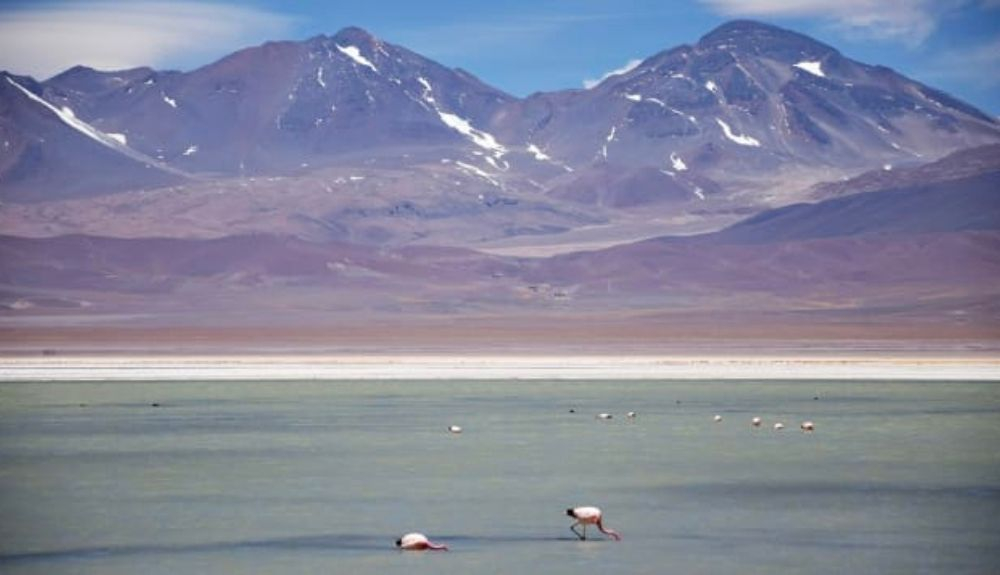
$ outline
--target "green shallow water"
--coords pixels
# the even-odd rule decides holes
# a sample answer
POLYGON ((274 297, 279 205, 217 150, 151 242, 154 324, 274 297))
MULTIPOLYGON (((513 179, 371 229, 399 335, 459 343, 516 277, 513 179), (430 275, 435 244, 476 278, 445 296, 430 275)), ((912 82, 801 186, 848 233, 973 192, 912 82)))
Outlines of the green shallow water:
POLYGON ((180 383, 0 383, 0 572, 13 574, 238 573, 577 573, 581 572, 660 573, 995 573, 1000 557, 1000 382, 672 381, 406 381, 192 382, 180 383), (623 541, 575 541, 563 510, 576 505, 602 506, 607 525, 622 532, 623 541), (397 536, 414 529, 452 546, 448 553, 400 553, 392 547, 397 536), (801 433, 797 425, 806 418, 816 422, 816 433, 801 433), (749 419, 763 416, 764 428, 751 430, 749 419), (464 427, 461 436, 446 432, 450 423, 464 427), (780 419, 788 428, 777 433, 769 426, 780 419), (609 422, 594 419, 600 411, 615 415, 609 422))

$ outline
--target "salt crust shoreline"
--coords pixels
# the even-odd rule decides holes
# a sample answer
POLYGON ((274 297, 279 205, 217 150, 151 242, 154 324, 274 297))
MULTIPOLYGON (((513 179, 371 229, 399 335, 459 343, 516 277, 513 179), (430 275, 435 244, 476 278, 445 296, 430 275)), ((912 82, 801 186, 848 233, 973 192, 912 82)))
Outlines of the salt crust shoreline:
POLYGON ((919 380, 940 381, 955 380, 1000 381, 1000 359, 986 358, 797 357, 557 356, 301 356, 224 356, 17 358, 0 358, 0 382, 43 381, 184 381, 283 380, 488 380, 513 379, 546 380, 752 380, 757 379, 780 380, 919 380))

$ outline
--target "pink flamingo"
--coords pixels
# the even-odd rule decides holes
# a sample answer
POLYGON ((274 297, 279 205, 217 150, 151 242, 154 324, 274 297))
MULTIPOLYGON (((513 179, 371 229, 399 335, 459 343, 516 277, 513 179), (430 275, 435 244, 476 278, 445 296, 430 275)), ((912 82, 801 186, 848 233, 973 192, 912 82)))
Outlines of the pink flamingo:
POLYGON ((422 533, 409 533, 404 535, 396 541, 396 546, 403 550, 441 550, 448 551, 448 546, 432 542, 422 533))
POLYGON ((596 525, 601 532, 611 537, 617 541, 621 540, 621 536, 613 530, 605 528, 602 523, 602 512, 600 508, 589 506, 570 508, 565 511, 567 515, 576 519, 576 521, 570 528, 577 536, 581 540, 586 540, 586 528, 588 524, 596 525), (583 525, 583 533, 577 532, 576 525, 583 525))

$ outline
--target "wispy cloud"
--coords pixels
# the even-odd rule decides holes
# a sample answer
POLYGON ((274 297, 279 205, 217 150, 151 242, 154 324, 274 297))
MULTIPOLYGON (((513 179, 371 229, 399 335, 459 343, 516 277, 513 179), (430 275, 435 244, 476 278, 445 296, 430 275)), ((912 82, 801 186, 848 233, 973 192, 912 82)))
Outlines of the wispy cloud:
POLYGON ((75 64, 81 64, 104 70, 120 69, 145 65, 160 66, 183 60, 196 61, 201 58, 215 57, 247 45, 285 36, 291 29, 294 22, 290 17, 233 4, 184 2, 157 2, 140 0, 133 2, 78 2, 42 3, 0 12, 0 68, 42 79, 49 77, 75 64))
POLYGON ((911 45, 920 45, 936 28, 936 15, 947 5, 955 3, 949 0, 938 2, 931 0, 699 0, 718 13, 728 16, 771 17, 807 17, 823 19, 851 34, 861 34, 873 38, 898 41, 911 45))
POLYGON ((637 67, 641 63, 641 59, 631 59, 626 64, 621 67, 608 72, 596 79, 583 79, 583 88, 590 89, 598 85, 609 77, 627 73, 637 67))

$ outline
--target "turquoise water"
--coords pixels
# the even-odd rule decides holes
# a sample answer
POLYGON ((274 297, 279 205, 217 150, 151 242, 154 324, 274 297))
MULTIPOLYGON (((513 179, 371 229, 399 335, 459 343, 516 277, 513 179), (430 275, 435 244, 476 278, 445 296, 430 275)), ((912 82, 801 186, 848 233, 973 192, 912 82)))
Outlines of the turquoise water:
POLYGON ((12 574, 301 573, 711 573, 715 574, 870 573, 996 573, 1000 562, 1000 383, 936 382, 685 382, 681 381, 193 382, 177 383, 0 383, 0 572, 12 574), (623 541, 575 541, 565 509, 579 504, 603 507, 606 525, 622 532, 623 541), (417 530, 451 546, 449 553, 402 553, 392 547, 397 536, 417 530), (797 430, 805 418, 817 423, 812 435, 797 430), (751 430, 749 419, 763 416, 764 428, 751 430), (460 436, 446 431, 451 423, 464 427, 460 436), (598 412, 613 413, 612 421, 595 419, 598 412), (770 429, 778 419, 788 426, 781 432, 770 429))

